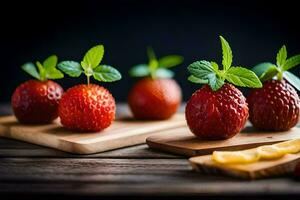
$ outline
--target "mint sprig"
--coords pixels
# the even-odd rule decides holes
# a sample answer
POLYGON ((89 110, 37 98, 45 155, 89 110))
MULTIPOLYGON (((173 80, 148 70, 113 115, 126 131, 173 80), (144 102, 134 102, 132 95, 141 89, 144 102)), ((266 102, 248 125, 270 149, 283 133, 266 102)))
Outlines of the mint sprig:
POLYGON ((182 63, 183 61, 183 57, 178 55, 170 55, 157 59, 156 55, 151 47, 148 47, 147 50, 148 59, 148 63, 146 64, 140 64, 133 67, 129 70, 129 75, 133 77, 142 77, 151 76, 153 79, 158 78, 171 78, 174 76, 174 72, 168 69, 176 66, 182 63))
POLYGON ((260 81, 254 72, 245 68, 238 66, 232 66, 232 57, 233 59, 232 51, 227 41, 221 36, 220 36, 222 51, 222 61, 223 69, 220 69, 216 62, 210 62, 205 60, 197 61, 193 63, 188 66, 188 70, 191 75, 188 78, 188 80, 194 83, 203 84, 208 84, 214 92, 216 91, 224 85, 225 81, 227 81, 235 85, 245 87, 249 87, 256 88, 263 87, 260 81))
POLYGON ((231 66, 233 57, 231 49, 227 41, 221 36, 220 37, 222 49, 222 53, 223 57, 222 62, 223 68, 225 71, 229 69, 231 66))
POLYGON ((298 90, 300 91, 300 79, 296 76, 290 72, 287 71, 295 67, 300 64, 300 54, 293 56, 289 58, 287 56, 287 50, 285 45, 283 45, 279 51, 276 56, 276 64, 275 64, 268 62, 261 63, 252 68, 252 69, 260 79, 262 82, 273 79, 276 76, 277 80, 281 80, 284 78, 298 90))
POLYGON ((56 68, 57 62, 58 61, 57 56, 53 55, 49 57, 41 63, 42 62, 37 61, 35 66, 33 63, 29 62, 21 66, 22 69, 33 77, 41 81, 45 81, 49 79, 60 79, 64 77, 63 73, 56 68))
POLYGON ((111 66, 107 65, 100 64, 102 60, 104 53, 104 46, 102 45, 98 45, 94 47, 87 51, 82 60, 80 63, 75 61, 63 61, 58 64, 58 68, 68 75, 72 77, 79 77, 83 72, 87 77, 87 82, 89 85, 90 81, 91 76, 98 81, 107 82, 112 82, 120 80, 122 77, 119 71, 111 66))

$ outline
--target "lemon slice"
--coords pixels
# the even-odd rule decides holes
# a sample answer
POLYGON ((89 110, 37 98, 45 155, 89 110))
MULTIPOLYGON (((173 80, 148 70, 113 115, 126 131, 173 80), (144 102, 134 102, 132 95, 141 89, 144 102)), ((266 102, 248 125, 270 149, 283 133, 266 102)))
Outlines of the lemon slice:
POLYGON ((246 150, 242 151, 214 151, 212 155, 212 159, 217 162, 219 163, 226 164, 234 164, 239 163, 243 164, 244 163, 248 163, 255 162, 259 160, 259 154, 254 150, 246 150))
POLYGON ((286 154, 294 154, 300 152, 300 139, 294 139, 296 140, 292 140, 275 144, 271 145, 267 145, 258 147, 254 149, 245 150, 241 151, 217 151, 213 152, 212 156, 212 160, 219 163, 224 164, 243 164, 255 162, 261 159, 269 160, 281 158, 282 157, 286 154))
POLYGON ((300 152, 300 139, 294 139, 296 140, 292 140, 288 141, 275 144, 273 146, 277 147, 279 150, 285 154, 289 154, 288 153, 292 154, 300 152))
POLYGON ((283 157, 285 154, 285 152, 284 152, 279 148, 273 145, 267 145, 265 146, 261 146, 257 148, 257 153, 259 154, 260 158, 260 159, 264 159, 268 160, 273 159, 277 159, 283 157))

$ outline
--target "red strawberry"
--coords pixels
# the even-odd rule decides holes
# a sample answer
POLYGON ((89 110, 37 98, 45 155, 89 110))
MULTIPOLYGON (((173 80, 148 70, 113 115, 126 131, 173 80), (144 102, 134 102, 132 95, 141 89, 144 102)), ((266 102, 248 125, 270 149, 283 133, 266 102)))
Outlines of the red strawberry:
POLYGON ((38 124, 45 123, 49 123, 58 117, 58 107, 59 101, 63 93, 62 87, 58 84, 47 79, 58 79, 63 78, 63 74, 56 68, 57 61, 57 57, 53 55, 44 60, 43 64, 38 61, 36 63, 37 67, 32 63, 25 63, 22 67, 23 70, 38 80, 30 80, 24 83, 17 87, 12 96, 11 104, 15 115, 18 120, 22 123, 38 124))
POLYGON ((249 105, 249 111, 250 115, 249 119, 252 124, 256 128, 263 130, 285 131, 293 127, 298 123, 300 110, 300 102, 299 97, 295 89, 289 84, 284 80, 279 81, 277 80, 266 81, 263 85, 263 88, 251 90, 249 96, 247 97, 247 101, 249 105))
POLYGON ((219 69, 218 63, 210 62, 204 60, 195 62, 188 66, 188 70, 191 74, 188 79, 193 83, 207 84, 195 92, 187 103, 185 113, 187 123, 192 133, 203 139, 214 140, 231 138, 242 130, 248 117, 248 107, 245 98, 241 92, 231 84, 225 83, 227 81, 239 86, 250 87, 261 87, 262 85, 255 73, 247 69, 240 67, 235 67, 231 66, 232 62, 232 52, 228 43, 222 36, 220 36, 223 53, 223 62, 222 60, 223 70, 219 69))
POLYGON ((112 95, 104 88, 100 86, 93 84, 86 85, 82 84, 73 87, 67 90, 62 97, 59 106, 59 116, 61 120, 62 125, 69 129, 79 131, 85 131, 92 132, 99 131, 108 127, 112 122, 115 118, 115 109, 116 111, 115 101, 112 95))
POLYGON ((217 139, 226 139, 232 137, 241 131, 245 124, 248 117, 248 107, 245 98, 239 90, 230 84, 224 84, 220 89, 214 92, 208 85, 203 86, 203 87, 195 92, 190 99, 187 104, 185 112, 187 122, 189 127, 194 134, 201 138, 206 139, 212 140, 217 139))
POLYGON ((135 118, 140 119, 161 120, 169 118, 176 112, 181 102, 181 90, 178 84, 172 79, 160 79, 144 78, 139 81, 134 85, 129 94, 128 99, 128 103, 133 114, 135 118))
POLYGON ((149 61, 148 64, 141 64, 137 65, 130 69, 129 74, 133 77, 145 77, 137 82, 133 87, 129 93, 128 98, 128 103, 133 114, 136 119, 157 120, 163 120, 169 118, 175 114, 181 102, 182 95, 180 87, 175 80, 171 79, 175 73, 168 69, 182 63, 184 57, 177 55, 170 55, 157 59, 155 54, 152 48, 148 48, 147 51, 149 61))
POLYGON ((115 117, 116 108, 115 101, 110 92, 103 87, 94 84, 90 84, 90 77, 93 76, 97 81, 109 82, 116 81, 121 79, 121 74, 113 67, 106 65, 100 65, 100 63, 104 53, 104 49, 103 45, 97 45, 89 50, 85 55, 83 59, 80 63, 73 61, 62 61, 58 66, 62 71, 72 77, 77 77, 84 73, 87 77, 87 85, 81 84, 68 89, 62 97, 59 107, 59 115, 62 125, 68 129, 83 132, 93 132, 100 131, 110 126, 115 117))
POLYGON ((252 69, 260 78, 263 82, 263 88, 259 89, 253 89, 250 93, 247 99, 249 106, 250 121, 255 128, 263 130, 276 131, 285 131, 295 126, 299 122, 300 104, 299 97, 295 89, 289 84, 291 84, 300 91, 300 79, 289 71, 288 70, 300 64, 300 54, 287 58, 287 52, 286 47, 284 44, 277 54, 276 59, 276 64, 266 62, 258 64, 252 69), (276 76, 276 80, 272 79, 276 76))
POLYGON ((12 107, 15 115, 18 120, 22 123, 29 123, 34 124, 45 123, 49 123, 58 117, 58 107, 59 101, 63 93, 62 87, 58 84, 50 80, 46 81, 30 80, 17 87, 12 96, 12 107))

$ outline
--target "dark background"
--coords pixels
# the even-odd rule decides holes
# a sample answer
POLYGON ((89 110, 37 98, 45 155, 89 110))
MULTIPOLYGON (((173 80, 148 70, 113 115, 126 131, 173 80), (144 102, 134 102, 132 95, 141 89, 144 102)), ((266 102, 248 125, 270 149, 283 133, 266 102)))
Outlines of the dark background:
MULTIPOLYGON (((46 1, 11 1, 1 4, 1 44, 1 77, 0 102, 9 101, 15 87, 30 77, 21 71, 20 67, 24 62, 42 60, 52 54, 57 54, 60 60, 70 59, 79 61, 90 47, 100 43, 105 45, 105 54, 103 63, 112 65, 120 70, 124 77, 121 81, 109 84, 98 83, 110 89, 113 94, 118 101, 125 101, 127 93, 135 80, 127 76, 128 69, 135 64, 146 62, 146 46, 151 45, 159 56, 170 54, 179 54, 185 57, 184 64, 174 69, 176 73, 176 78, 182 87, 185 101, 199 86, 188 82, 186 68, 191 62, 201 59, 214 60, 221 63, 221 49, 218 36, 223 35, 229 42, 232 48, 234 57, 233 64, 251 67, 256 64, 263 61, 275 61, 276 54, 281 45, 286 44, 290 56, 300 52, 299 15, 299 7, 296 1, 260 1, 256 0, 248 1, 193 1, 189 0, 177 1, 141 1, 128 0, 90 1, 46 1)), ((80 79, 65 78, 59 81, 65 89, 75 84, 85 82, 83 75, 80 79)))

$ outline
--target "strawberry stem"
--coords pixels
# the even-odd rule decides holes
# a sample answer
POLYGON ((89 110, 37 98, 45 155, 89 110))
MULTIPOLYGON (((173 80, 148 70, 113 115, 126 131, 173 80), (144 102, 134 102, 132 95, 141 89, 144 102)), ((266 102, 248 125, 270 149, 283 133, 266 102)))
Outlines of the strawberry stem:
POLYGON ((282 80, 283 78, 283 72, 281 70, 279 73, 278 71, 277 78, 278 80, 282 80))
POLYGON ((157 71, 149 69, 151 70, 150 75, 152 79, 156 79, 156 77, 155 72, 157 71))
POLYGON ((91 84, 90 83, 90 76, 87 76, 87 85, 91 84))
POLYGON ((219 70, 215 71, 219 78, 222 78, 220 79, 225 80, 225 75, 227 70, 219 70))

